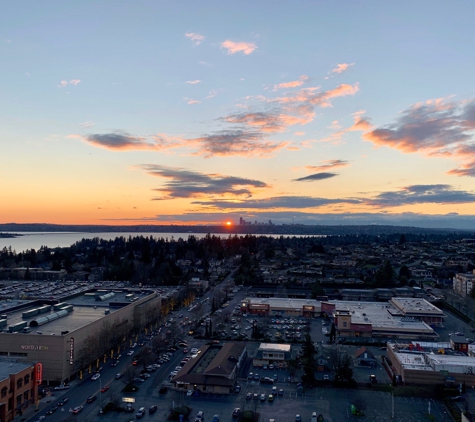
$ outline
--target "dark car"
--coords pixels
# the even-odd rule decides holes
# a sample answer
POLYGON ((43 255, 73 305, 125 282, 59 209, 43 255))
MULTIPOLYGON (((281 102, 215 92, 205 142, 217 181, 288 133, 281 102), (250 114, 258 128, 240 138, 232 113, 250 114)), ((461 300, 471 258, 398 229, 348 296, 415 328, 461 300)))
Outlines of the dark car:
POLYGON ((97 396, 93 395, 91 396, 89 396, 86 401, 88 403, 93 403, 96 399, 97 401, 97 396))
POLYGON ((62 406, 67 403, 69 399, 68 397, 66 397, 62 398, 58 403, 58 406, 62 406))
POLYGON ((152 405, 149 409, 149 414, 154 414, 157 410, 157 405, 152 405))
POLYGON ((250 392, 249 391, 246 395, 246 400, 251 400, 252 398, 252 393, 250 392))
POLYGON ((47 411, 46 414, 47 415, 51 415, 57 411, 57 407, 53 407, 47 411))
POLYGON ((241 389, 241 386, 240 385, 236 385, 234 388, 234 393, 240 393, 241 389))

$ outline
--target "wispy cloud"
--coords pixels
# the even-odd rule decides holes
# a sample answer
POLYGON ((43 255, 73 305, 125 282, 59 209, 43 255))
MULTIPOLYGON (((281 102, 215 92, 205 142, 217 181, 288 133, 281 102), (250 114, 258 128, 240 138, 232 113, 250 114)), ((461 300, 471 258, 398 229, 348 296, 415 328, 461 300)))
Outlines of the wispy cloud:
POLYGON ((308 80, 308 76, 304 75, 302 75, 298 80, 282 83, 274 85, 274 90, 285 88, 293 88, 301 86, 308 80))
POLYGON ((154 189, 154 191, 162 193, 164 196, 153 199, 158 200, 182 198, 192 198, 209 197, 214 195, 231 197, 248 196, 252 195, 253 191, 257 189, 268 188, 269 186, 262 181, 218 174, 207 174, 184 169, 152 164, 145 164, 138 167, 150 175, 166 179, 168 179, 161 188, 154 189))
MULTIPOLYGON (((178 149, 187 149, 190 154, 207 157, 220 156, 249 156, 268 157, 285 148, 289 150, 297 150, 299 146, 291 145, 290 141, 268 139, 275 134, 284 133, 291 127, 297 125, 305 125, 314 119, 316 106, 324 107, 331 105, 330 101, 335 98, 355 94, 358 90, 358 85, 348 85, 342 84, 331 90, 321 91, 317 88, 305 88, 282 97, 270 98, 263 96, 257 96, 245 98, 251 102, 258 101, 258 106, 264 109, 253 111, 251 106, 245 105, 246 111, 217 118, 217 121, 224 122, 229 126, 223 129, 209 132, 196 137, 187 139, 168 135, 166 139, 162 137, 158 143, 153 136, 144 137, 134 136, 124 132, 115 132, 111 134, 91 135, 80 138, 91 144, 114 150, 131 149, 135 147, 140 150, 147 149, 156 151, 178 149)), ((184 100, 189 104, 199 104, 197 100, 185 96, 184 100)), ((206 98, 210 98, 215 95, 216 91, 211 91, 206 98)))
POLYGON ((186 81, 187 84, 192 84, 192 85, 201 83, 203 81, 199 80, 189 80, 191 81, 186 81))
POLYGON ((262 157, 271 155, 281 149, 286 147, 289 143, 287 142, 282 142, 266 140, 263 132, 238 129, 233 130, 224 130, 204 135, 195 139, 200 145, 197 155, 204 155, 205 157, 220 156, 231 156, 235 155, 246 156, 258 156, 262 157))
POLYGON ((340 63, 342 64, 337 64, 337 66, 330 72, 339 74, 345 72, 350 67, 354 65, 354 63, 349 64, 347 63, 340 63))
POLYGON ((292 180, 294 181, 300 182, 317 181, 332 178, 339 175, 335 173, 323 172, 322 173, 318 173, 303 177, 292 180))
POLYGON ((318 172, 333 169, 342 167, 350 165, 349 164, 349 162, 345 160, 335 159, 336 160, 331 160, 323 161, 323 164, 316 166, 305 166, 305 168, 309 171, 316 171, 318 172))
POLYGON ((248 55, 255 51, 257 48, 256 44, 247 42, 237 42, 229 40, 225 41, 221 43, 221 48, 222 48, 226 49, 228 54, 234 54, 239 52, 243 52, 246 55, 248 55))
POLYGON ((360 201, 356 199, 334 199, 303 196, 279 196, 277 197, 273 197, 261 199, 247 199, 236 201, 217 200, 199 201, 192 202, 194 204, 222 209, 257 209, 268 210, 281 208, 288 209, 316 208, 334 204, 358 204, 360 201))
POLYGON ((215 90, 210 90, 208 94, 205 98, 206 99, 210 99, 216 96, 219 93, 215 90))
POLYGON ((417 103, 400 113, 400 117, 394 123, 380 127, 363 134, 363 138, 378 146, 387 146, 405 153, 422 153, 428 156, 439 156, 456 158, 463 161, 461 167, 451 170, 449 174, 460 176, 468 176, 475 177, 475 161, 473 157, 475 153, 474 137, 475 123, 475 100, 452 102, 437 99, 421 103, 417 103))
POLYGON ((87 122, 80 123, 79 126, 83 127, 84 128, 90 127, 94 126, 94 123, 92 122, 87 121, 87 122))
POLYGON ((184 97, 184 101, 186 101, 188 105, 196 104, 200 104, 200 101, 198 100, 186 97, 184 97))
POLYGON ((164 134, 157 134, 147 137, 134 136, 124 131, 116 131, 111 133, 99 134, 89 134, 84 136, 75 134, 76 135, 69 135, 68 138, 79 139, 92 145, 114 151, 141 150, 162 151, 182 147, 184 146, 184 142, 182 139, 175 137, 171 137, 164 134))
POLYGON ((67 80, 61 80, 58 86, 58 87, 62 88, 68 86, 66 85, 70 84, 75 86, 77 85, 82 81, 79 79, 72 79, 68 82, 67 80))
POLYGON ((197 33, 189 32, 184 34, 186 35, 185 36, 190 39, 195 46, 199 45, 200 44, 205 40, 205 36, 202 35, 197 33))
MULTIPOLYGON (((334 133, 327 137, 320 140, 322 142, 328 142, 330 141, 335 142, 340 140, 344 134, 351 132, 360 131, 364 132, 369 130, 373 128, 373 126, 370 122, 368 117, 361 116, 365 111, 361 111, 353 114, 354 123, 349 127, 340 130, 334 133)), ((338 128, 339 126, 337 121, 334 121, 330 127, 338 128)))

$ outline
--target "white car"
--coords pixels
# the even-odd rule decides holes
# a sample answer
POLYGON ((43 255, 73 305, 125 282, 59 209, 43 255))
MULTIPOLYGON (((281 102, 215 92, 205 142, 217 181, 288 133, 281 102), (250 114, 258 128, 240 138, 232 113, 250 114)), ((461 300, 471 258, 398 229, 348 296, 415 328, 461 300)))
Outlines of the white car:
POLYGON ((92 377, 91 379, 94 381, 99 379, 100 378, 100 374, 99 373, 95 373, 92 377))
POLYGON ((198 349, 196 348, 192 348, 190 352, 193 354, 196 354, 198 351, 198 349))
POLYGON ((134 351, 133 350, 129 350, 127 353, 127 356, 130 356, 134 354, 134 351))
POLYGON ((192 396, 193 395, 193 391, 192 390, 188 390, 186 394, 188 397, 192 396))

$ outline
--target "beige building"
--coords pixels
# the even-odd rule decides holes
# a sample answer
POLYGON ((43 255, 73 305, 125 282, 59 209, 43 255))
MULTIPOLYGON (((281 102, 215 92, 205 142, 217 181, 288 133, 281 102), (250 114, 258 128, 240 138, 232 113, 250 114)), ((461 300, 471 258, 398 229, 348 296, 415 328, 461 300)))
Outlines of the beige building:
POLYGON ((0 334, 0 357, 13 358, 20 362, 30 363, 43 362, 43 380, 47 383, 59 384, 87 373, 125 347, 130 339, 130 333, 138 333, 149 327, 159 314, 161 307, 161 297, 155 291, 147 291, 140 294, 134 293, 132 299, 129 292, 116 293, 110 297, 99 296, 94 292, 89 292, 79 296, 68 298, 67 302, 51 305, 38 301, 24 303, 1 311, 8 317, 7 322, 0 334))
POLYGON ((463 297, 470 295, 472 290, 474 286, 475 278, 475 270, 471 273, 457 273, 453 279, 453 289, 455 293, 463 297))

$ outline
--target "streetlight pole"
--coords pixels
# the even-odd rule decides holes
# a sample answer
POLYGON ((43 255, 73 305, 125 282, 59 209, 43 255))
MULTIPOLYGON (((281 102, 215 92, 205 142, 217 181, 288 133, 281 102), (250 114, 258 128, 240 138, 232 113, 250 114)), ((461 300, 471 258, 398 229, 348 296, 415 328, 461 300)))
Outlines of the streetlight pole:
POLYGON ((100 393, 99 391, 100 397, 100 413, 102 410, 102 382, 101 378, 99 378, 100 384, 100 393))

